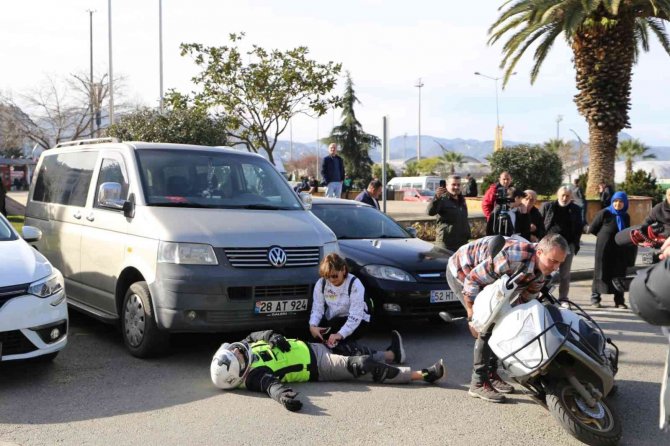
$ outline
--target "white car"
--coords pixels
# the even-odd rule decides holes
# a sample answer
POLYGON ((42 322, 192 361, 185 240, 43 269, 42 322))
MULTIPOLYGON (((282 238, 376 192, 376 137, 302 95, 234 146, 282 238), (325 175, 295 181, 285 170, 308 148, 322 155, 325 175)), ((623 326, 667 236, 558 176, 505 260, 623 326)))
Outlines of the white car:
POLYGON ((39 229, 24 225, 21 237, 0 213, 0 361, 5 361, 40 357, 44 360, 52 360, 67 343, 68 314, 62 274, 50 264, 48 260, 28 243, 39 240, 43 234, 39 229))

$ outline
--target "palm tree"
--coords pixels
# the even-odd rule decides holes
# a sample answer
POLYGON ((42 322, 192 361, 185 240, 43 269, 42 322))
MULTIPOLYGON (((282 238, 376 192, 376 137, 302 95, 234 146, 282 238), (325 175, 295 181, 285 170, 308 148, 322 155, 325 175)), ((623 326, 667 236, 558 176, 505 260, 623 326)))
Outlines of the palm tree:
POLYGON ((617 154, 625 160, 626 170, 626 178, 632 173, 634 159, 638 158, 643 159, 655 159, 656 155, 651 153, 647 153, 650 148, 636 138, 619 142, 617 150, 617 154))
POLYGON ((337 143, 340 147, 345 166, 345 172, 352 177, 355 183, 361 183, 367 185, 371 178, 372 161, 368 153, 382 142, 378 137, 364 132, 362 126, 355 116, 354 105, 359 102, 354 90, 351 75, 347 71, 344 95, 342 99, 342 121, 340 125, 333 128, 330 135, 321 141, 328 143, 337 143))
POLYGON ((464 162, 464 156, 458 152, 450 151, 444 147, 439 141, 435 140, 433 141, 442 149, 443 153, 439 158, 439 159, 444 166, 447 167, 452 175, 455 174, 455 167, 457 164, 460 168, 464 162))
POLYGON ((556 153, 560 157, 562 161, 564 166, 566 167, 574 163, 575 159, 575 151, 571 143, 567 142, 560 138, 553 138, 543 143, 543 148, 551 152, 556 153))
POLYGON ((670 44, 664 22, 670 19, 670 0, 507 0, 500 8, 501 14, 489 29, 489 44, 493 44, 506 35, 510 35, 503 47, 504 56, 500 66, 505 70, 503 86, 507 83, 521 57, 534 43, 539 42, 533 56, 535 62, 531 71, 531 84, 536 80, 541 66, 557 38, 562 35, 572 49, 578 93, 575 99, 579 112, 584 116, 589 127, 590 165, 587 193, 594 194, 600 181, 610 184, 613 180, 618 132, 629 125, 629 117, 632 67, 641 51, 649 51, 649 35, 654 34, 658 38, 666 53, 670 54, 670 44))

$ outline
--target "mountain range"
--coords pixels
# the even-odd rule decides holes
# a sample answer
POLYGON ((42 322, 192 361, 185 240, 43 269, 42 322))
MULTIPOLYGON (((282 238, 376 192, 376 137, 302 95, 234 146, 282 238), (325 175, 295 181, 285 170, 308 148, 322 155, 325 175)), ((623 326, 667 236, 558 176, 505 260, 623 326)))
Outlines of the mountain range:
MULTIPOLYGON (((447 150, 458 152, 482 161, 493 151, 493 140, 482 141, 474 139, 466 139, 458 138, 452 139, 436 137, 428 135, 421 135, 421 158, 438 156, 443 153, 442 147, 447 150)), ((397 136, 390 139, 389 160, 406 160, 417 157, 417 135, 407 135, 405 136, 397 136)), ((315 155, 317 142, 300 143, 293 141, 293 159, 300 158, 307 155, 315 155)), ((290 141, 280 139, 275 150, 279 153, 283 161, 287 161, 291 159, 290 141)), ((654 154, 657 160, 670 160, 670 147, 657 146, 650 148, 649 153, 654 154)), ((381 147, 375 150, 370 151, 370 157, 376 163, 381 161, 381 147)), ((507 147, 522 144, 535 144, 527 142, 504 140, 503 145, 507 147)), ((327 144, 321 144, 318 153, 321 158, 327 155, 327 144)), ((632 135, 623 132, 618 135, 620 140, 632 139, 632 135)), ((566 141, 576 147, 579 146, 579 141, 575 140, 566 141)))

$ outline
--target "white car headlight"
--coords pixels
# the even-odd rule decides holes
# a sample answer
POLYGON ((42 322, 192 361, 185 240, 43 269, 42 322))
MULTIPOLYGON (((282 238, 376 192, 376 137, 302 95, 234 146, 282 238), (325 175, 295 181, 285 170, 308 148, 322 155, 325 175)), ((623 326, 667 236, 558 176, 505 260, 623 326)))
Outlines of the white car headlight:
POLYGON ((54 269, 54 273, 48 277, 32 283, 28 288, 27 293, 41 298, 45 298, 53 295, 63 290, 64 288, 64 282, 62 274, 58 270, 54 269))
POLYGON ((331 242, 323 245, 323 257, 325 257, 329 254, 331 253, 335 253, 340 254, 339 246, 337 242, 331 242))
POLYGON ((160 241, 158 249, 158 263, 182 264, 195 265, 218 265, 218 261, 212 246, 206 244, 184 243, 166 242, 160 241))
POLYGON ((363 272, 373 277, 380 279, 397 281, 412 282, 416 281, 414 277, 405 271, 398 268, 393 267, 384 265, 368 265, 362 268, 363 272))

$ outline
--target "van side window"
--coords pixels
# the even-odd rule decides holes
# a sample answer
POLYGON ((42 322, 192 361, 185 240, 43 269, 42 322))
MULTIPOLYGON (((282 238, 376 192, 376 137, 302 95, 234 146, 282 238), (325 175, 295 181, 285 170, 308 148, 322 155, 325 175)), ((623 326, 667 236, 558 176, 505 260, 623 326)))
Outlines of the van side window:
POLYGON ((120 199, 126 200, 128 196, 129 184, 125 166, 121 160, 110 158, 105 158, 102 162, 95 191, 94 207, 98 207, 98 201, 97 192, 102 184, 107 182, 111 182, 120 184, 122 188, 120 199))
POLYGON ((38 174, 33 200, 81 207, 85 206, 87 196, 98 152, 77 152, 75 153, 65 153, 45 158, 38 174), (44 173, 44 179, 40 178, 44 173))

